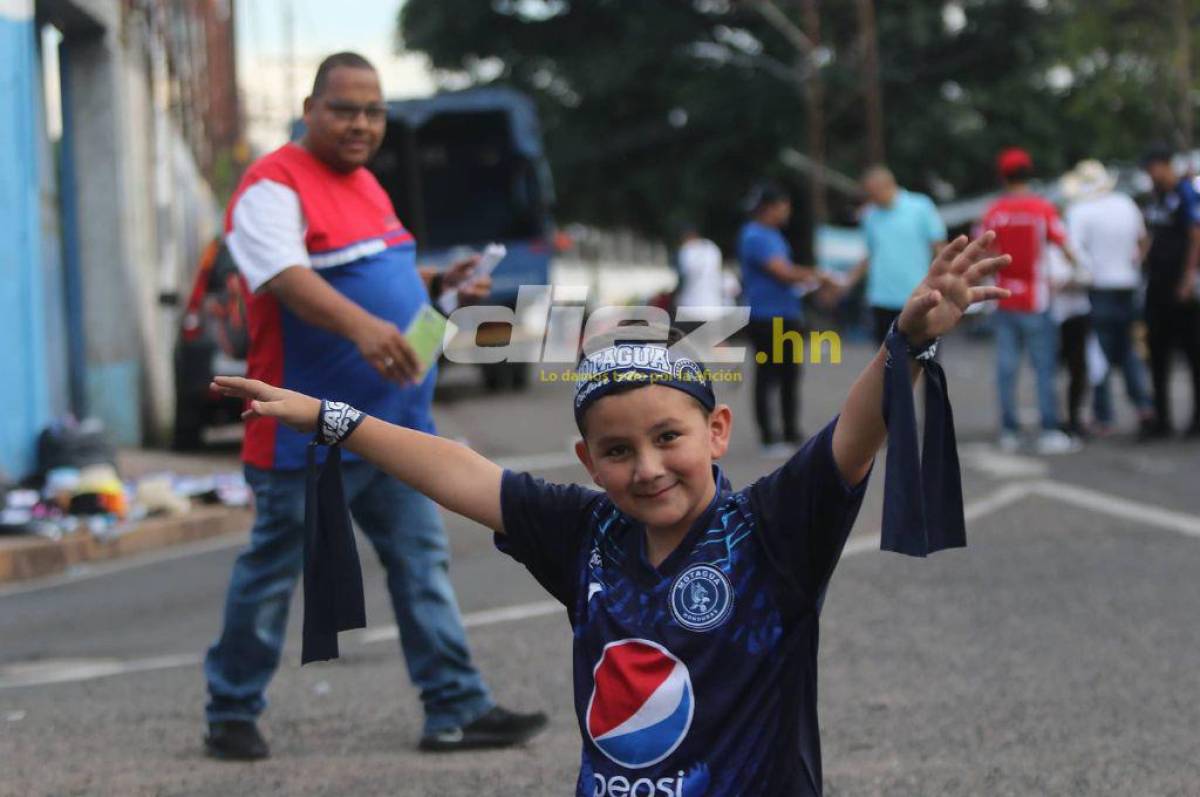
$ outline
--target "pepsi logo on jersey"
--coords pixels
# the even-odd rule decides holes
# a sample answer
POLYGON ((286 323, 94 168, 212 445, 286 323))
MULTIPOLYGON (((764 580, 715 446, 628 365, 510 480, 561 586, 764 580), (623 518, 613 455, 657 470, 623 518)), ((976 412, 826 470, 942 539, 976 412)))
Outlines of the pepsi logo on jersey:
POLYGON ((661 645, 649 640, 632 638, 613 642, 606 645, 593 672, 593 690, 586 714, 586 729, 593 743, 607 757, 624 768, 638 769, 660 762, 673 752, 687 736, 695 709, 693 688, 687 666, 661 645))
POLYGON ((623 776, 613 776, 607 779, 599 773, 594 773, 594 784, 593 797, 683 797, 684 778, 682 770, 673 778, 669 777, 661 778, 656 781, 649 778, 639 778, 632 781, 623 776))

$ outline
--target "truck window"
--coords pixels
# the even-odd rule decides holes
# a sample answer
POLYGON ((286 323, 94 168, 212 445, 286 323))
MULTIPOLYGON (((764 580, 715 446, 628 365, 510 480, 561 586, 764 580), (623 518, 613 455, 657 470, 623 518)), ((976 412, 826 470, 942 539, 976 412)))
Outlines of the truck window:
POLYGON ((422 246, 434 248, 537 237, 543 233, 543 200, 534 164, 515 149, 510 134, 508 116, 502 112, 444 112, 435 115, 414 132, 395 120, 389 123, 385 141, 371 167, 391 197, 401 220, 414 232, 422 246))

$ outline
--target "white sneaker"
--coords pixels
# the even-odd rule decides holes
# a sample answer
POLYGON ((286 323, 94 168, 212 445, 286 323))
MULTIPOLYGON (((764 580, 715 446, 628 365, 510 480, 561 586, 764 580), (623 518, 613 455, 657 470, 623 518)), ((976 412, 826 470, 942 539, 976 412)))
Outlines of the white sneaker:
POLYGON ((1035 447, 1037 453, 1043 455, 1058 455, 1074 453, 1080 451, 1083 446, 1078 440, 1058 430, 1046 430, 1039 435, 1035 447))
POLYGON ((997 442, 997 446, 1002 453, 1016 453, 1020 447, 1020 439, 1016 433, 1008 431, 1004 431, 999 436, 997 442))

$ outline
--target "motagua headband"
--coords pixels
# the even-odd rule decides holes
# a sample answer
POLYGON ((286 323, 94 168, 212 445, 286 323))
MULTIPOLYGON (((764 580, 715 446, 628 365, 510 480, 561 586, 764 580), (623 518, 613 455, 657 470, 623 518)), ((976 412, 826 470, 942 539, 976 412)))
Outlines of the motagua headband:
POLYGON ((711 382, 702 365, 692 359, 681 356, 672 357, 669 349, 665 345, 646 343, 630 343, 611 346, 585 356, 577 366, 574 406, 575 419, 578 424, 589 406, 599 399, 629 384, 655 384, 680 390, 692 396, 710 411, 715 407, 716 401, 711 382))

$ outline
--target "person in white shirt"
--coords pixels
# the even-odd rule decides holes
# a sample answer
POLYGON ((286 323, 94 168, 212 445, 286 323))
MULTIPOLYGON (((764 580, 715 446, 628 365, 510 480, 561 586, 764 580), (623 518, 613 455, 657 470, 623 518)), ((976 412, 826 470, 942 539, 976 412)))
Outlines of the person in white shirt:
POLYGON ((1056 247, 1049 247, 1044 254, 1051 288, 1049 312, 1059 331, 1059 354, 1068 371, 1067 412, 1063 431, 1076 438, 1088 437, 1082 418, 1088 384, 1087 342, 1091 331, 1089 292, 1090 275, 1080 264, 1072 265, 1056 247))
POLYGON ((678 256, 679 274, 679 286, 675 298, 675 308, 690 308, 682 327, 690 323, 710 319, 728 304, 725 295, 725 284, 722 272, 723 257, 720 249, 714 242, 701 236, 695 227, 689 226, 683 228, 678 256))
MULTIPOLYGON (((1153 425, 1153 405, 1147 389, 1144 367, 1133 345, 1132 326, 1137 316, 1137 292, 1141 281, 1140 264, 1147 240, 1141 212, 1129 196, 1113 190, 1117 179, 1097 160, 1084 160, 1062 180, 1064 193, 1073 200, 1064 217, 1072 247, 1091 275, 1092 322, 1104 355, 1112 368, 1121 370, 1129 399, 1137 413, 1140 429, 1143 433, 1153 425)), ((1094 390, 1095 433, 1103 434, 1111 432, 1114 416, 1107 374, 1094 390)))

